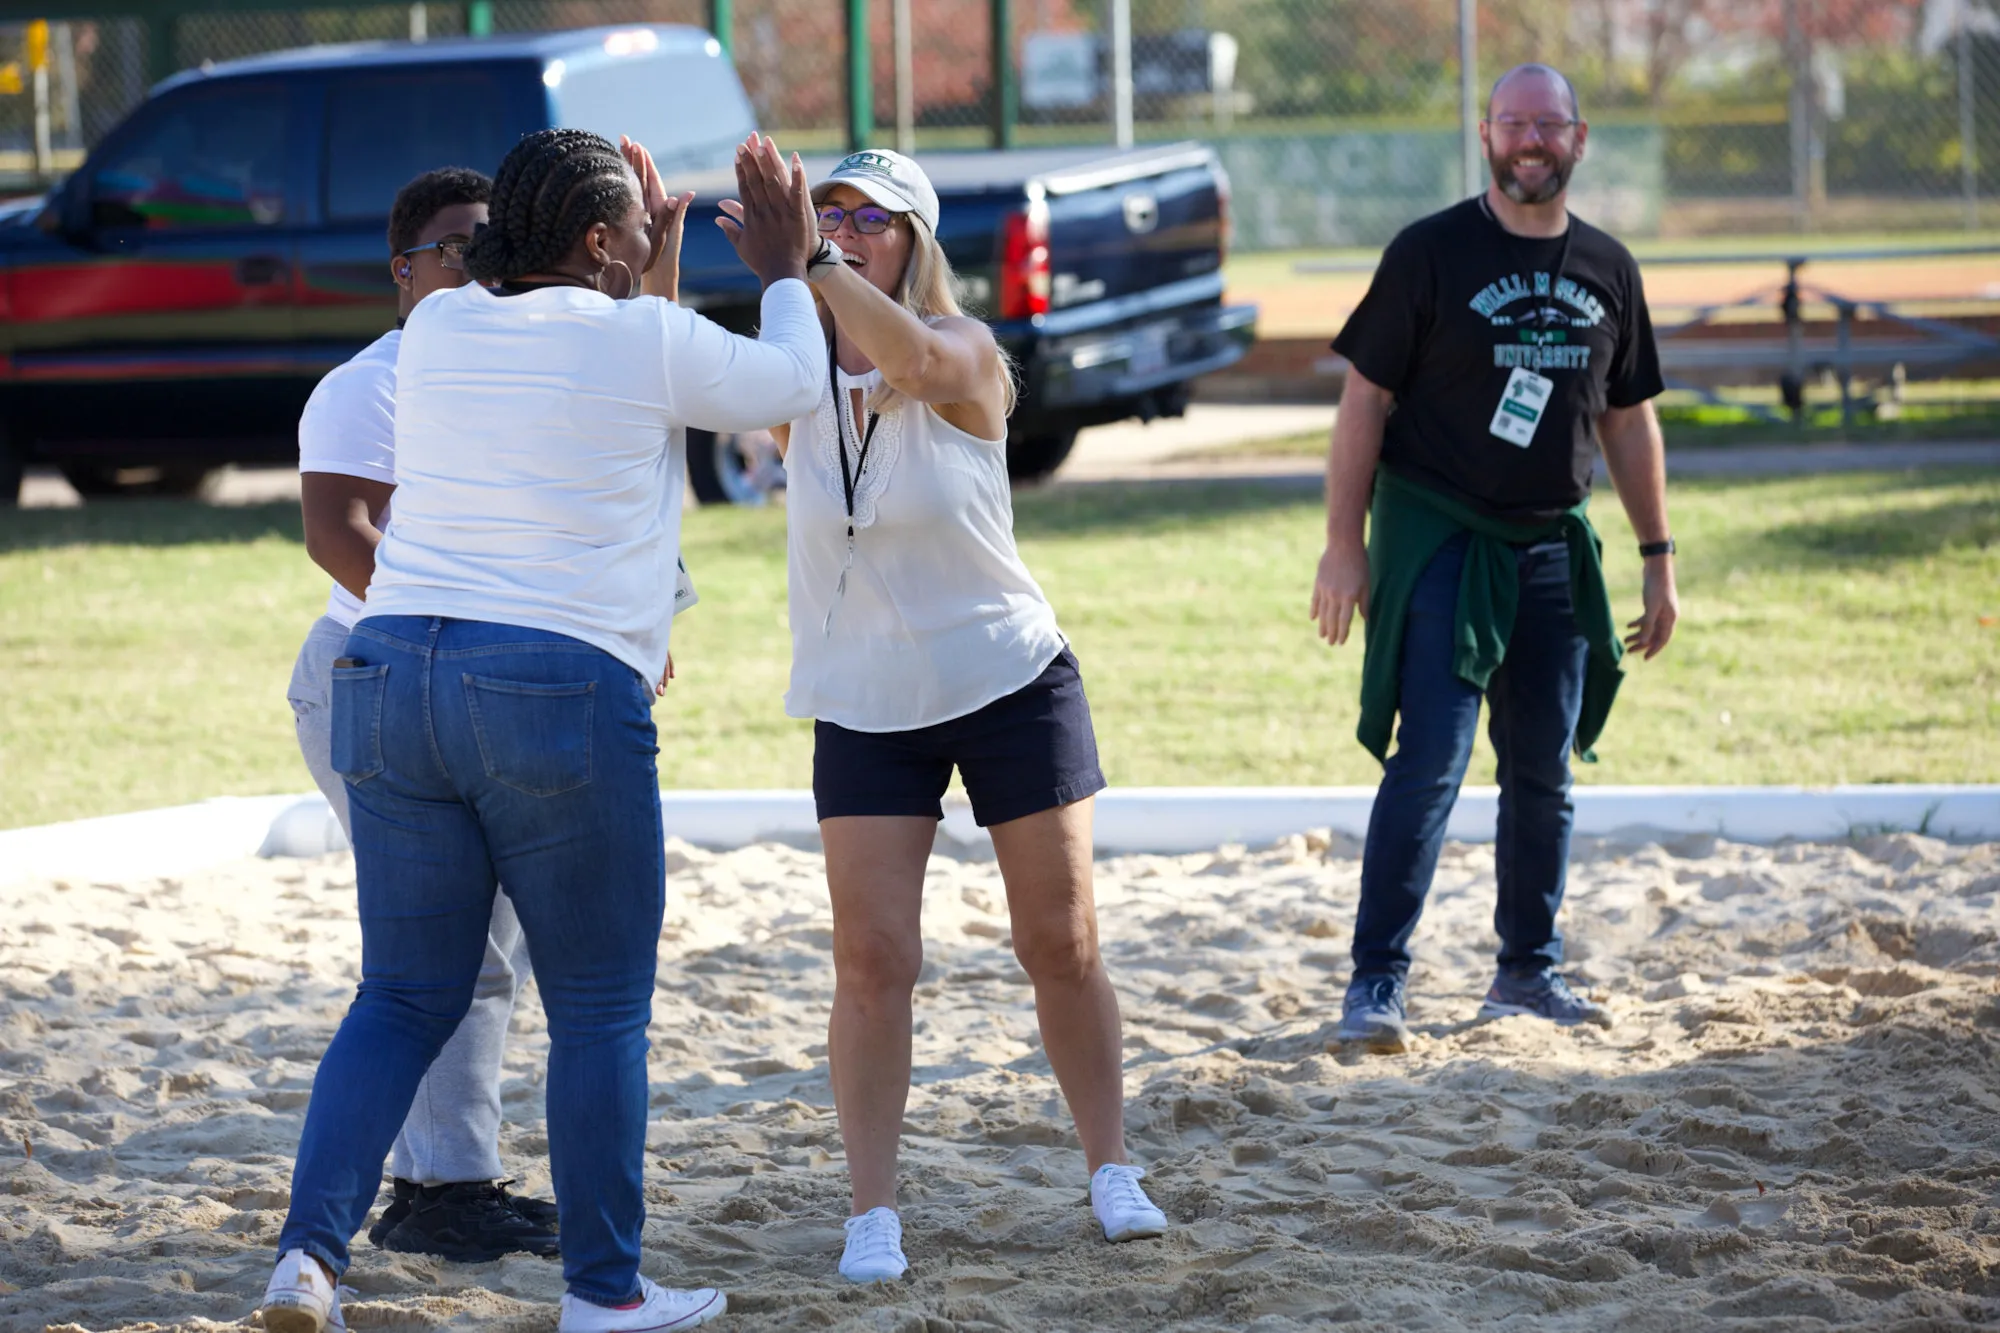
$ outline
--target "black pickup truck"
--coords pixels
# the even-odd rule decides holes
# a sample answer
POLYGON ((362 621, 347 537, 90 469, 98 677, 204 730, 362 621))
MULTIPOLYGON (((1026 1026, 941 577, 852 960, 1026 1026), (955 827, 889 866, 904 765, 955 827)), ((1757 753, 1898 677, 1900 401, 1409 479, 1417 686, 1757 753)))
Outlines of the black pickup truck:
MULTIPOLYGON (((297 418, 317 378, 390 326, 395 312, 384 238, 388 205, 403 182, 436 165, 469 165, 491 172, 521 133, 557 124, 646 142, 673 188, 699 191, 683 255, 682 301, 730 327, 747 331, 756 317, 757 284, 709 220, 734 186, 726 167, 755 118, 733 68, 714 38, 692 27, 644 26, 490 38, 316 47, 220 64, 167 79, 50 196, 0 208, 0 504, 14 501, 23 465, 51 461, 86 495, 191 489, 218 464, 295 458, 297 418)), ((1240 359, 1254 334, 1255 308, 1222 303, 1228 183, 1211 150, 1187 143, 1120 153, 1073 149, 924 155, 942 204, 941 242, 964 281, 968 307, 989 321, 1022 370, 1022 402, 1010 426, 1009 467, 1021 479, 1052 472, 1084 425, 1181 412, 1191 379, 1240 359)), ((690 481, 703 501, 752 501, 783 476, 756 440, 690 438, 690 481)))

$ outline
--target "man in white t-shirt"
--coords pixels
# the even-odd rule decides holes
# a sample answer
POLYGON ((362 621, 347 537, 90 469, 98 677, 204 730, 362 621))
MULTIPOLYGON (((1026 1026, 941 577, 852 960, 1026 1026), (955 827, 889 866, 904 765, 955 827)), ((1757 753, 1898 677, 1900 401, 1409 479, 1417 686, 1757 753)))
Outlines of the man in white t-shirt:
MULTIPOLYGON (((348 818, 346 786, 330 762, 330 685, 333 660, 341 654, 350 628, 365 615, 365 598, 395 484, 396 363, 403 321, 427 295, 465 285, 464 255, 476 228, 486 223, 492 182, 475 170, 448 168, 425 173, 405 186, 394 201, 388 232, 391 273, 398 290, 398 325, 323 379, 308 402, 299 427, 302 508, 307 552, 334 580, 326 611, 307 634, 288 691, 306 764, 345 828, 348 818)), ((505 893, 496 896, 486 953, 470 1009, 423 1079, 392 1155, 393 1200, 369 1232, 372 1243, 391 1250, 435 1254, 460 1262, 483 1262, 517 1250, 550 1256, 559 1252, 553 1204, 506 1193, 498 1150, 501 1054, 516 995, 529 974, 528 950, 505 893)))

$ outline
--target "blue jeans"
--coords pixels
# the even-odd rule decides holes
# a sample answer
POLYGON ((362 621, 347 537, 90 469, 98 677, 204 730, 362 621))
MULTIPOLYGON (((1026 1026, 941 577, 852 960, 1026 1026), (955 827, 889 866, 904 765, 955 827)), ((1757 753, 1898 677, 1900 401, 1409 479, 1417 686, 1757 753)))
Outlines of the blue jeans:
POLYGON ((469 1008, 486 949, 496 885, 504 884, 527 939, 550 1030, 546 1118, 569 1292, 600 1305, 636 1297, 643 1209, 641 1178, 647 1111, 646 1049, 664 897, 664 859, 651 690, 635 671, 598 649, 558 634, 482 622, 403 616, 365 618, 346 641, 346 656, 363 664, 333 670, 331 760, 348 784, 363 939, 362 982, 316 1076, 278 1249, 302 1248, 340 1272, 380 1185, 382 1164, 427 1069, 469 1008))
MULTIPOLYGON (((1489 735, 1498 760, 1499 810, 1495 853, 1498 893, 1493 925, 1500 940, 1499 968, 1512 976, 1537 973, 1560 964, 1563 944, 1555 919, 1563 897, 1573 817, 1569 760, 1580 710, 1588 646, 1573 617, 1566 544, 1558 539, 1517 551, 1520 605, 1503 663, 1488 683, 1489 735)), ((1406 975, 1411 961, 1408 946, 1434 875, 1448 820, 1470 760, 1482 693, 1454 674, 1452 633, 1467 537, 1447 542, 1428 565, 1412 596, 1401 657, 1399 727, 1372 810, 1364 849, 1359 908, 1352 949, 1355 975, 1406 975)))

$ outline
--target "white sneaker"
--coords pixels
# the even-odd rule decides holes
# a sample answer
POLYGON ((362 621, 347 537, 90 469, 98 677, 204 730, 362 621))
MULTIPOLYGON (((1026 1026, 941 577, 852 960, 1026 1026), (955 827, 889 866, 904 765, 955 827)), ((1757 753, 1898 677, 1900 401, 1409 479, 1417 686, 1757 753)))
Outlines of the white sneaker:
POLYGON ((338 1288, 318 1262, 303 1250, 295 1248, 281 1255, 259 1307, 267 1333, 345 1333, 347 1328, 340 1308, 338 1288))
POLYGON ((666 1330, 691 1329, 726 1313, 727 1301, 723 1293, 706 1287, 689 1291, 663 1288, 642 1276, 640 1304, 623 1310, 584 1301, 566 1293, 562 1296, 559 1333, 662 1333, 666 1330))
POLYGON ((903 1277, 909 1265, 901 1247, 902 1230, 898 1213, 887 1207, 877 1207, 845 1222, 846 1242, 838 1272, 850 1282, 865 1284, 893 1282, 903 1277))
POLYGON ((1106 1163, 1091 1177, 1090 1188, 1093 1209, 1108 1241, 1115 1242, 1162 1236, 1168 1225, 1167 1217, 1152 1202, 1138 1183, 1144 1172, 1140 1168, 1125 1164, 1106 1163))

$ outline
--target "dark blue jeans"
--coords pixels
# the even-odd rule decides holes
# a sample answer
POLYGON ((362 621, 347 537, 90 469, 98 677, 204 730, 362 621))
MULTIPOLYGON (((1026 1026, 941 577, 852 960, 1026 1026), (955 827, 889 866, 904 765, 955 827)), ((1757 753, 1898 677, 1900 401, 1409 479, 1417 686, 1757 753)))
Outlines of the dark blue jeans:
POLYGON ((383 1162, 425 1071, 468 1009, 485 951, 496 884, 504 884, 525 934, 550 1029, 547 1107, 550 1165, 560 1216, 565 1281, 573 1295, 603 1305, 636 1297, 643 1211, 641 1176, 647 1113, 646 1049, 664 897, 664 857, 651 690, 635 671, 597 648, 557 634, 490 623, 406 616, 365 618, 347 639, 346 655, 364 664, 333 670, 331 761, 349 790, 363 942, 362 983, 315 1077, 279 1251, 302 1248, 339 1271, 380 1187, 383 1162))
MULTIPOLYGON (((1566 543, 1557 539, 1518 551, 1520 606, 1503 663, 1488 684, 1489 734, 1498 762, 1499 805, 1496 856, 1498 898, 1494 918, 1502 972, 1530 975, 1561 963, 1563 944, 1555 920, 1564 892, 1573 814, 1569 760, 1581 704, 1587 645, 1574 620, 1566 543)), ((1400 665, 1400 714, 1397 738, 1372 809, 1363 860, 1360 903, 1352 949, 1355 975, 1407 974, 1411 960, 1407 945, 1420 917, 1476 736, 1482 694, 1453 672, 1453 626, 1467 539, 1460 536, 1438 551, 1416 587, 1409 612, 1400 665)))

